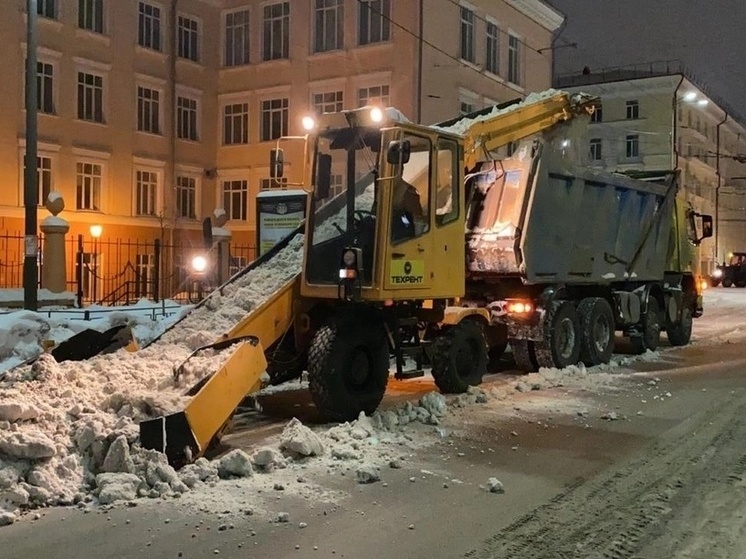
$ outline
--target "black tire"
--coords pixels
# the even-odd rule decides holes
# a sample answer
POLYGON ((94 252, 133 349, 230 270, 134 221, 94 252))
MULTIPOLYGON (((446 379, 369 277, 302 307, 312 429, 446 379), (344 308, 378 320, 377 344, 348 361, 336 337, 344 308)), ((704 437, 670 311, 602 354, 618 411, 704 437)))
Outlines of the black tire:
POLYGON ((487 345, 481 325, 473 321, 464 321, 452 327, 434 341, 431 354, 432 364, 432 375, 437 386, 442 393, 461 393, 466 392, 469 386, 475 386, 481 384, 483 375, 486 373, 488 360, 487 345))
POLYGON ((533 341, 520 339, 511 339, 510 344, 514 360, 517 368, 522 371, 527 372, 533 372, 538 371, 539 367, 538 363, 536 359, 535 346, 533 341))
POLYGON ((581 343, 580 359, 587 366, 593 366, 608 363, 613 353, 614 348, 615 318, 610 304, 604 298, 586 298, 581 301, 577 310, 580 321, 581 343))
POLYGON ((308 354, 309 389, 316 406, 322 416, 331 420, 344 421, 356 419, 361 411, 369 415, 375 411, 383 398, 389 374, 389 350, 386 334, 382 323, 373 317, 358 317, 354 320, 334 320, 319 329, 314 336, 308 354))
POLYGON ((676 323, 668 328, 667 333, 669 341, 673 346, 683 346, 688 345, 691 339, 693 324, 693 319, 691 310, 689 307, 685 307, 682 311, 680 320, 676 323))
POLYGON ((735 286, 739 288, 743 288, 746 287, 746 280, 738 278, 735 282, 735 286))
POLYGON ((728 288, 732 287, 733 283, 732 279, 729 277, 725 277, 727 278, 723 278, 722 282, 722 286, 726 288, 728 288))
POLYGON ((507 329, 506 325, 493 325, 484 327, 485 336, 489 348, 488 352, 489 364, 493 366, 497 364, 503 356, 508 346, 507 329))
POLYGON ((647 310, 642 319, 642 336, 631 337, 630 339, 633 349, 636 354, 642 354, 649 350, 654 352, 659 343, 661 328, 661 316, 659 303, 656 298, 650 295, 647 305, 647 310))
POLYGON ((563 368, 577 364, 580 360, 581 338, 580 322, 577 311, 570 301, 554 301, 549 305, 544 318, 544 340, 535 344, 537 362, 540 367, 553 368, 563 368))

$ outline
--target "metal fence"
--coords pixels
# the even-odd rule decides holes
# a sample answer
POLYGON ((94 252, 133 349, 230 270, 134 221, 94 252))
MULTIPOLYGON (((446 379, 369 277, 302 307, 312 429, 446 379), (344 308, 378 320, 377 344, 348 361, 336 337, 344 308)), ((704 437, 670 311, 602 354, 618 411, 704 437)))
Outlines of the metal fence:
MULTIPOLYGON (((66 238, 66 274, 68 291, 75 293, 78 304, 129 305, 143 298, 155 301, 168 298, 184 302, 195 302, 213 287, 220 284, 256 258, 257 254, 256 246, 230 243, 228 252, 229 264, 223 266, 216 250, 206 251, 202 246, 191 243, 165 244, 159 238, 151 241, 123 239, 87 239, 82 236, 66 238), (204 272, 198 273, 192 269, 192 259, 199 255, 206 257, 211 264, 204 272)), ((0 289, 19 289, 23 287, 24 237, 21 233, 10 234, 6 232, 0 236, 0 289)), ((38 284, 41 288, 44 235, 39 235, 40 248, 38 284)))

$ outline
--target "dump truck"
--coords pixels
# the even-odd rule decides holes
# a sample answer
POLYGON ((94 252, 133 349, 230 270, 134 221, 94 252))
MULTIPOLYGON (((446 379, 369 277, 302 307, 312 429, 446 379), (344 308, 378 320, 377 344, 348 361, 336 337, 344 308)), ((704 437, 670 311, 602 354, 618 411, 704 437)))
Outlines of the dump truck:
MULTIPOLYGON (((702 314, 701 286, 692 267, 693 249, 712 232, 712 217, 695 213, 678 196, 676 172, 633 177, 590 170, 583 135, 597 98, 551 90, 433 126, 414 124, 392 108, 368 107, 321 115, 307 123, 308 135, 283 141, 302 142, 301 184, 309 193, 304 235, 302 271, 219 341, 225 345, 236 339, 243 345, 214 375, 189 393, 194 398, 185 411, 140 424, 142 446, 163 450, 174 464, 202 455, 213 436, 224 428, 240 399, 258 388, 259 373, 287 366, 290 377, 307 370, 312 398, 321 415, 343 422, 374 411, 384 397, 393 358, 397 378, 421 377, 427 364, 440 391, 455 394, 481 383, 489 362, 511 345, 517 364, 525 370, 609 362, 618 331, 624 333, 638 352, 654 349, 663 330, 674 345, 688 344, 694 319, 702 314), (509 144, 516 149, 510 157, 496 157, 495 151, 509 144), (278 350, 284 359, 273 363, 278 350)), ((282 178, 285 172, 285 151, 279 142, 271 157, 271 177, 282 178)))

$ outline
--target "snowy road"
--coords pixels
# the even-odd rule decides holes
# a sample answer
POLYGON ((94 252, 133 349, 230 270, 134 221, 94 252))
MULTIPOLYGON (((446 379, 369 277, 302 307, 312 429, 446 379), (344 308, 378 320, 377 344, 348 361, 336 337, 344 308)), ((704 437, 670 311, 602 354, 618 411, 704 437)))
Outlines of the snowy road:
MULTIPOLYGON (((3 559, 29 559, 53 553, 57 558, 202 557, 217 555, 232 557, 343 557, 359 559, 401 558, 622 559, 741 559, 746 556, 746 344, 746 290, 714 289, 706 295, 706 316, 695 322, 695 344, 680 350, 663 345, 656 359, 634 361, 612 371, 568 375, 547 390, 515 390, 515 375, 492 374, 485 385, 495 389, 510 388, 503 396, 484 403, 454 407, 438 426, 409 425, 393 467, 382 468, 380 482, 362 485, 355 482, 355 470, 311 467, 276 478, 266 474, 266 482, 250 490, 244 485, 219 482, 214 494, 184 495, 179 499, 137 500, 137 506, 83 512, 59 508, 1 530, 3 559), (505 493, 491 493, 484 487, 492 476, 503 482, 505 493), (287 524, 270 521, 280 510, 290 514, 287 524)), ((249 447, 274 434, 290 415, 313 416, 303 393, 289 391, 264 397, 265 419, 248 418, 254 429, 231 436, 228 444, 249 447)), ((415 398, 432 389, 427 380, 392 386, 386 406, 405 398, 415 398)))

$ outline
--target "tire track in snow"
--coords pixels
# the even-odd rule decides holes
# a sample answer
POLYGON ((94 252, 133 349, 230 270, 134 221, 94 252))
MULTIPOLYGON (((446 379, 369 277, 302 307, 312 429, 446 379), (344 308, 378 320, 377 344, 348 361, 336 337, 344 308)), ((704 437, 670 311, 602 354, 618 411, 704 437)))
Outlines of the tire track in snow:
POLYGON ((471 559, 637 559, 640 551, 657 542, 667 545, 677 545, 668 532, 668 523, 683 509, 700 498, 702 493, 731 479, 741 480, 746 468, 742 442, 746 436, 746 402, 737 396, 731 396, 708 409, 698 411, 687 429, 667 440, 654 443, 639 452, 629 460, 586 482, 575 482, 544 505, 532 511, 485 541, 465 556, 471 559))

